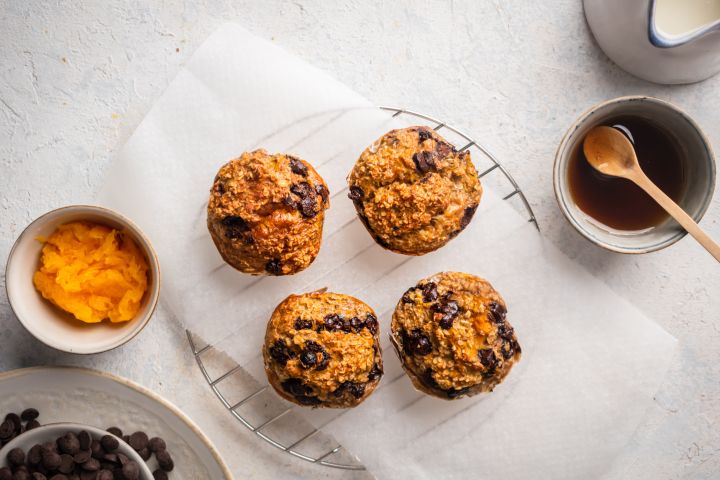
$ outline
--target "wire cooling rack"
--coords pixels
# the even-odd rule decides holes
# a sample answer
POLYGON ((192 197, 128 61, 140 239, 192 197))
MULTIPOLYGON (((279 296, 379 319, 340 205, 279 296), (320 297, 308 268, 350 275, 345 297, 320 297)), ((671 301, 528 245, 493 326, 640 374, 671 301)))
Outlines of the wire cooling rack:
MULTIPOLYGON (((212 345, 208 344, 188 330, 187 337, 191 351, 209 387, 232 416, 261 439, 289 454, 306 461, 330 467, 349 470, 364 470, 362 463, 327 434, 323 434, 321 426, 312 426, 291 415, 293 407, 279 406, 268 382, 261 383, 254 379, 239 365, 212 345), (264 410, 264 415, 258 415, 258 410, 264 410)), ((457 128, 430 116, 400 108, 382 106, 378 108, 392 113, 392 117, 415 123, 419 119, 436 131, 451 132, 455 136, 450 141, 466 142, 457 150, 462 151, 472 149, 481 154, 472 157, 476 166, 484 166, 478 175, 486 183, 491 183, 501 191, 503 200, 511 202, 515 209, 526 214, 529 221, 539 230, 538 222, 525 195, 515 180, 501 163, 481 145, 457 128)))

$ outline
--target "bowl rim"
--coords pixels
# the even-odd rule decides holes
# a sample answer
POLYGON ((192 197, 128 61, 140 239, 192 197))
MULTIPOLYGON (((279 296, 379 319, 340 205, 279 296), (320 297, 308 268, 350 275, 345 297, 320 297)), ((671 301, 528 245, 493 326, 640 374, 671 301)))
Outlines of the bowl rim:
MULTIPOLYGON (((27 439, 32 438, 32 435, 38 435, 52 429, 63 429, 77 433, 84 430, 94 436, 113 435, 100 427, 74 422, 54 422, 52 423, 44 424, 28 431, 26 431, 15 437, 0 449, 0 467, 6 463, 6 454, 11 450, 27 439)), ((144 476, 149 480, 153 479, 152 472, 147 464, 133 448, 120 437, 114 436, 118 439, 120 446, 124 446, 123 450, 130 452, 129 455, 123 452, 133 460, 139 464, 144 476)), ((27 455, 27 450, 24 450, 27 455)))
POLYGON ((159 259, 155 250, 149 239, 139 227, 126 216, 107 207, 89 204, 72 204, 53 209, 37 217, 28 224, 17 237, 7 257, 5 273, 5 289, 10 307, 16 319, 35 339, 56 350, 77 355, 92 355, 111 351, 129 342, 144 330, 157 308, 161 286, 161 271, 159 259), (29 327, 18 314, 13 304, 11 293, 12 288, 8 279, 13 263, 13 257, 18 247, 28 234, 28 230, 34 225, 46 217, 64 210, 89 209, 105 218, 111 219, 123 224, 135 235, 141 240, 141 249, 148 257, 153 276, 156 280, 152 289, 146 292, 148 295, 149 309, 140 323, 140 327, 131 335, 118 343, 114 343, 108 347, 95 350, 73 351, 59 346, 33 328, 29 327))
POLYGON ((553 184, 556 201, 565 218, 582 237, 596 245, 611 251, 624 254, 643 254, 661 250, 674 244, 687 235, 687 231, 683 228, 675 234, 659 242, 648 246, 632 247, 625 247, 608 243, 591 234, 575 217, 570 211, 567 196, 562 193, 561 185, 566 185, 565 173, 566 169, 560 172, 561 153, 566 150, 570 140, 581 125, 594 112, 614 104, 633 102, 650 102, 669 109, 683 118, 698 134, 707 152, 709 159, 711 185, 706 194, 706 199, 693 220, 699 222, 704 216, 712 201, 716 185, 716 158, 709 138, 695 120, 685 111, 671 102, 647 95, 627 95, 602 101, 584 110, 570 125, 565 132, 556 150, 553 166, 553 184))

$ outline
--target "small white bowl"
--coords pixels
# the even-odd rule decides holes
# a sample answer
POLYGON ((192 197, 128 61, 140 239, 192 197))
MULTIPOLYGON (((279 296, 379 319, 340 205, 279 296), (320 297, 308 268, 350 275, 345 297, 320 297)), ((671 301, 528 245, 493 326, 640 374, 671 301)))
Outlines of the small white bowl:
POLYGON ((615 117, 629 115, 651 120, 669 133, 684 153, 684 185, 679 204, 697 223, 701 220, 712 199, 715 183, 716 169, 713 151, 709 140, 698 125, 689 115, 673 104, 652 97, 642 96, 626 96, 602 102, 584 113, 570 127, 559 145, 555 158, 553 177, 555 194, 559 207, 572 226, 583 236, 600 247, 620 253, 639 254, 660 250, 673 244, 685 236, 687 232, 674 220, 669 217, 656 226, 638 231, 620 231, 604 226, 583 212, 575 203, 569 190, 568 167, 572 155, 581 147, 585 136, 590 129, 615 117))
POLYGON ((80 354, 90 354, 108 351, 129 341, 145 327, 156 307, 160 289, 160 272, 158 259, 149 241, 136 225, 120 214, 104 207, 81 205, 73 205, 51 211, 34 220, 19 236, 10 252, 6 267, 6 288, 9 302, 17 318, 30 333, 46 345, 65 352, 80 354), (36 238, 50 236, 58 226, 75 221, 87 221, 102 224, 122 231, 131 236, 145 256, 148 263, 148 285, 140 309, 134 318, 127 322, 112 323, 108 321, 94 324, 85 324, 43 298, 33 284, 33 275, 39 264, 43 244, 36 238))
MULTIPOLYGON (((54 441, 68 432, 72 432, 77 434, 84 430, 88 432, 92 438, 97 440, 110 433, 99 428, 75 423, 54 423, 41 426, 23 433, 12 440, 0 449, 0 467, 4 467, 8 466, 7 455, 13 448, 20 448, 27 454, 30 449, 37 444, 41 444, 48 441, 54 441)), ((120 438, 116 437, 119 443, 118 452, 123 454, 138 464, 140 468, 140 476, 141 480, 153 480, 153 475, 146 463, 137 452, 120 438)))

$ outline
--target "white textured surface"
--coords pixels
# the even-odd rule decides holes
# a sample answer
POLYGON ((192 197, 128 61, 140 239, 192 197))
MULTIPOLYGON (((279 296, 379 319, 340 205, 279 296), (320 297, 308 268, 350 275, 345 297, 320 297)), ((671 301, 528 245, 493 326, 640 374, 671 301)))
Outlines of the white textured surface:
MULTIPOLYGON (((0 3, 0 254, 4 258, 23 226, 52 207, 91 200, 106 165, 193 50, 222 22, 232 20, 294 52, 377 103, 400 105, 434 114, 472 133, 506 163, 530 198, 545 234, 566 252, 655 319, 680 340, 678 353, 652 410, 606 478, 713 478, 720 469, 718 426, 720 419, 720 269, 689 237, 665 251, 641 257, 620 256, 596 249, 575 234, 557 209, 552 191, 551 169, 554 150, 568 124, 594 102, 625 94, 651 94, 677 103, 697 119, 720 150, 720 76, 695 86, 663 87, 642 82, 620 71, 597 49, 585 25, 579 1, 531 2, 472 1, 462 2, 237 2, 168 0, 164 2, 40 2, 5 0, 0 3)), ((293 476, 339 478, 350 475, 305 464, 257 442, 249 433, 229 421, 200 379, 186 348, 183 334, 161 310, 139 338, 117 351, 91 357, 68 357, 37 344, 15 321, 3 292, 0 296, 0 369, 48 363, 87 365, 125 375, 155 390, 187 410, 214 439, 235 470, 250 478, 293 476)), ((717 194, 702 224, 714 238, 720 238, 720 203, 717 194)))

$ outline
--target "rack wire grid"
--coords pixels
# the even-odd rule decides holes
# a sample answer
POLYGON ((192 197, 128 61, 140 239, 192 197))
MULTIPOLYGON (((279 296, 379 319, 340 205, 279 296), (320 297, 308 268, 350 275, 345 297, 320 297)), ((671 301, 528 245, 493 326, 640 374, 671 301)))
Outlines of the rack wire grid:
MULTIPOLYGON (((264 394, 272 391, 267 381, 263 384, 256 381, 249 381, 249 375, 243 375, 243 368, 210 344, 204 344, 202 339, 187 329, 186 333, 191 351, 204 378, 215 395, 233 417, 262 440, 287 453, 303 460, 328 467, 350 470, 364 470, 365 468, 360 461, 328 435, 322 433, 322 426, 311 427, 292 438, 281 438, 284 431, 270 432, 270 427, 278 422, 292 411, 293 407, 284 407, 267 418, 255 420, 240 412, 240 408, 255 402, 267 404, 267 399, 263 399, 264 394), (247 377, 241 381, 246 388, 250 382, 253 387, 234 400, 222 386, 236 375, 247 377)), ((520 204, 513 205, 517 210, 524 211, 528 215, 528 219, 539 231, 539 225, 532 209, 525 195, 517 183, 507 170, 491 153, 469 136, 458 129, 431 116, 400 108, 380 106, 381 110, 392 112, 393 119, 404 115, 409 119, 419 119, 434 125, 433 130, 438 131, 443 129, 454 133, 466 142, 458 151, 464 151, 472 148, 479 152, 489 166, 479 173, 478 177, 487 180, 486 176, 499 171, 501 182, 511 186, 511 191, 503 195, 502 200, 509 201, 514 198, 520 198, 520 204)))

